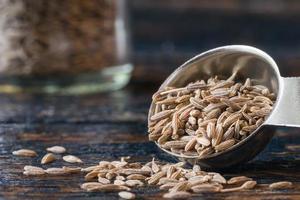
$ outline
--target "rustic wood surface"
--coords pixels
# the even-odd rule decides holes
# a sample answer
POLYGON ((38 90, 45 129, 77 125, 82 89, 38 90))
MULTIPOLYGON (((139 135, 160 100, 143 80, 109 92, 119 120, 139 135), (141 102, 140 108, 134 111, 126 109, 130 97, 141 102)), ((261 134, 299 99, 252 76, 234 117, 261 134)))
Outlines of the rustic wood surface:
MULTIPOLYGON (((253 45, 267 51, 277 62, 281 71, 284 76, 300 76, 299 64, 300 60, 299 52, 300 42, 299 14, 300 7, 298 2, 293 0, 261 1, 230 0, 204 1, 188 0, 184 2, 173 0, 156 1, 148 0, 131 0, 130 5, 130 14, 132 25, 132 36, 135 63, 134 82, 123 90, 105 94, 98 94, 78 97, 66 96, 48 96, 23 94, 13 95, 0 95, 0 199, 118 199, 117 194, 109 193, 87 193, 80 189, 80 185, 83 181, 83 174, 69 176, 31 177, 23 176, 22 171, 24 165, 39 165, 41 158, 46 152, 45 148, 54 145, 61 145, 66 147, 69 153, 80 157, 85 163, 79 166, 86 166, 94 164, 101 160, 112 160, 129 155, 140 161, 148 161, 154 156, 162 161, 176 161, 159 150, 152 142, 148 142, 147 133, 147 115, 151 95, 158 86, 148 82, 161 82, 172 71, 187 59, 207 49, 229 44, 244 44, 253 45), (13 156, 10 152, 21 148, 29 148, 38 151, 38 158, 25 158, 13 156)), ((239 175, 245 175, 253 178, 263 185, 252 191, 239 192, 222 194, 205 194, 193 196, 197 199, 208 199, 212 200, 223 199, 266 199, 270 200, 281 199, 300 199, 300 136, 299 129, 289 128, 282 128, 277 130, 276 135, 264 151, 251 162, 221 171, 228 178, 239 175), (283 180, 292 181, 295 188, 288 190, 272 191, 267 188, 266 184, 283 180)), ((156 187, 134 189, 138 197, 145 199, 160 199, 162 194, 156 187)), ((48 165, 49 167, 66 165, 77 166, 59 160, 48 165)))
MULTIPOLYGON (((132 156, 135 160, 144 161, 149 160, 154 156, 162 161, 176 161, 167 155, 161 152, 152 142, 148 142, 146 126, 147 113, 151 95, 157 86, 132 84, 123 90, 111 93, 90 95, 79 97, 28 95, 5 95, 0 96, 1 101, 0 108, 0 195, 4 199, 118 199, 117 194, 109 193, 87 193, 80 189, 80 185, 83 181, 83 174, 70 176, 28 177, 22 174, 22 168, 26 165, 38 165, 42 156, 46 153, 45 148, 54 145, 61 145, 66 147, 68 152, 81 158, 85 163, 79 166, 86 166, 94 164, 101 160, 113 160, 123 156, 132 156), (35 149, 39 155, 35 158, 28 158, 12 156, 11 151, 21 148, 35 149)), ((221 171, 227 178, 238 175, 244 175, 252 177, 261 184, 267 184, 276 181, 287 180, 294 182, 294 188, 289 190, 271 191, 265 185, 252 191, 221 194, 205 194, 193 196, 194 198, 209 199, 300 199, 300 135, 298 129, 279 129, 275 137, 265 150, 254 160, 243 165, 221 171)), ((138 196, 147 199, 158 199, 162 196, 156 187, 134 189, 138 196)), ((66 165, 75 166, 77 164, 69 164, 59 160, 46 166, 50 167, 66 165)))

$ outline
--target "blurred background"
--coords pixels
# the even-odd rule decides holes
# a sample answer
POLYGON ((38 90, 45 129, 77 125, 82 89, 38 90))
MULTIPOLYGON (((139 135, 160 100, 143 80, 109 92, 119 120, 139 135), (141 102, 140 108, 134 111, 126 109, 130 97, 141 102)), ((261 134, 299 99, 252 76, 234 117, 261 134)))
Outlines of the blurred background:
POLYGON ((206 0, 187 0, 183 1, 169 0, 158 1, 148 0, 50 0, 1 0, 0 5, 0 91, 9 92, 23 91, 68 94, 81 94, 120 89, 126 85, 128 81, 160 83, 176 68, 188 59, 204 51, 224 45, 237 44, 252 45, 265 51, 273 57, 279 66, 283 76, 300 76, 298 65, 300 61, 300 28, 299 24, 300 10, 300 2, 296 0, 218 0, 214 1, 206 0))
POLYGON ((235 44, 243 44, 255 46, 265 51, 272 56, 277 63, 283 76, 300 76, 300 68, 299 64, 300 60, 300 2, 296 0, 219 0, 215 1, 207 0, 187 0, 183 1, 169 0, 158 1, 146 0, 129 0, 129 8, 133 46, 133 58, 136 66, 133 78, 134 80, 161 81, 165 79, 168 75, 172 71, 186 60, 193 56, 209 49, 224 45, 235 44))

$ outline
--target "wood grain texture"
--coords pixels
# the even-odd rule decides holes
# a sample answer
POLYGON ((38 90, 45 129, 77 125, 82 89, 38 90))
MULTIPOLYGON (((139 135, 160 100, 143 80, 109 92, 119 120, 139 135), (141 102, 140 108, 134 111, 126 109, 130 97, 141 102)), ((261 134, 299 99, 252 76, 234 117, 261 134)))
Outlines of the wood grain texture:
MULTIPOLYGON (((83 181, 83 174, 70 176, 32 177, 23 176, 22 171, 24 165, 38 165, 47 147, 55 145, 65 146, 70 154, 77 156, 85 162, 81 166, 86 166, 94 164, 101 160, 115 160, 122 156, 132 156, 138 161, 149 161, 153 156, 162 161, 176 161, 159 150, 152 142, 148 142, 147 133, 147 116, 151 95, 166 76, 187 59, 198 53, 217 46, 236 43, 254 45, 270 53, 277 62, 283 75, 288 76, 300 76, 300 71, 298 67, 300 60, 299 52, 300 36, 300 29, 298 25, 299 12, 300 8, 297 1, 291 0, 268 1, 223 0, 218 2, 189 0, 184 2, 173 0, 158 1, 144 0, 132 0, 130 5, 131 13, 135 69, 134 80, 131 85, 123 90, 116 92, 83 96, 48 96, 21 94, 15 95, 0 95, 0 199, 120 199, 115 193, 87 193, 80 189, 80 185, 83 181), (20 148, 31 148, 36 150, 39 156, 35 158, 25 158, 13 156, 10 152, 20 148), (147 84, 140 84, 147 81, 152 82, 147 84)), ((239 175, 245 175, 253 178, 263 185, 253 191, 219 194, 205 194, 193 196, 194 199, 204 199, 215 200, 219 199, 248 200, 266 199, 270 200, 281 199, 300 199, 300 138, 299 129, 278 129, 277 133, 269 145, 260 155, 250 162, 233 168, 220 171, 228 178, 239 175), (292 181, 295 185, 292 190, 274 191, 269 190, 266 184, 281 180, 292 181)), ((156 187, 135 189, 137 196, 146 199, 161 199, 161 193, 156 187)), ((64 165, 75 166, 59 160, 48 165, 52 167, 64 165)))
MULTIPOLYGON (((70 154, 77 156, 83 160, 84 164, 70 164, 59 160, 48 165, 52 167, 65 165, 70 166, 86 166, 94 164, 101 160, 112 160, 128 155, 139 161, 148 161, 154 156, 160 160, 173 162, 175 160, 159 150, 152 142, 148 142, 146 124, 148 108, 154 87, 150 85, 131 86, 124 90, 107 94, 101 94, 78 97, 22 95, 12 96, 1 96, 0 110, 2 110, 0 120, 0 195, 5 199, 118 199, 117 193, 87 193, 80 189, 79 185, 83 182, 83 174, 70 176, 32 177, 23 176, 22 171, 24 165, 40 165, 40 158, 46 153, 45 149, 50 146, 57 145, 65 146, 70 154), (35 158, 26 158, 13 156, 10 152, 20 148, 28 148, 35 149, 39 155, 35 158)), ((266 185, 261 186, 253 191, 221 194, 205 194, 192 196, 196 199, 200 197, 204 199, 300 199, 300 136, 298 129, 279 129, 275 137, 265 150, 255 160, 243 165, 221 171, 228 178, 239 175, 245 175, 253 178, 261 184, 266 184, 282 180, 292 181, 296 186, 291 190, 275 191, 269 190, 266 185)), ((162 194, 156 187, 134 189, 138 196, 147 199, 160 199, 162 194)))

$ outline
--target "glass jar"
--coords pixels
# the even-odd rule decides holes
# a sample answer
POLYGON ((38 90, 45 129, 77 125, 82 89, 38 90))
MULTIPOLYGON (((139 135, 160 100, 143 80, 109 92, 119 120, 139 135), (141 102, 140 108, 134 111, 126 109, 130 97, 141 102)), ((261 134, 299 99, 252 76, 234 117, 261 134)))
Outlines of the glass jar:
POLYGON ((126 4, 126 0, 37 0, 4 0, 0 2, 0 92, 14 92, 23 91, 49 93, 72 94, 79 94, 119 89, 128 83, 133 68, 129 60, 129 48, 126 4))

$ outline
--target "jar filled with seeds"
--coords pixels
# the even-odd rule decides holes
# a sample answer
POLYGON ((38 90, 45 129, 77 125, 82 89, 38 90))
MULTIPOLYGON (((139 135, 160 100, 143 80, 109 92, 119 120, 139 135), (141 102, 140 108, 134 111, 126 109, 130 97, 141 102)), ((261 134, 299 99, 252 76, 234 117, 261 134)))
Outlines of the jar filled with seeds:
POLYGON ((33 0, 2 0, 0 6, 0 92, 14 92, 23 91, 49 93, 74 94, 79 94, 118 89, 126 85, 131 75, 132 67, 129 58, 128 24, 126 14, 126 0, 66 0, 62 1, 58 0, 41 0, 37 1, 33 0))

